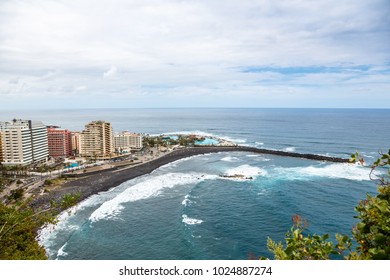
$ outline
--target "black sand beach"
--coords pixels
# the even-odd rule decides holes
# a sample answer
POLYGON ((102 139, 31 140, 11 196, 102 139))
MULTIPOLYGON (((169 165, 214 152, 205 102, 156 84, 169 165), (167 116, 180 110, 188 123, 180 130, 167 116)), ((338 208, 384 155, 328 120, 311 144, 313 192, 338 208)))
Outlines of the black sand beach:
POLYGON ((348 162, 348 159, 333 157, 329 157, 311 154, 302 154, 289 152, 260 149, 252 147, 238 146, 230 147, 214 146, 212 147, 194 147, 175 150, 160 157, 138 165, 128 168, 123 168, 123 171, 119 168, 99 171, 92 174, 86 174, 81 178, 64 183, 60 188, 53 190, 49 193, 35 198, 30 204, 34 208, 46 208, 50 207, 50 201, 58 201, 64 194, 76 193, 80 194, 80 201, 100 192, 106 191, 136 177, 148 174, 159 167, 174 161, 191 156, 210 153, 225 152, 246 152, 264 154, 269 154, 288 157, 294 157, 314 160, 334 162, 348 162))

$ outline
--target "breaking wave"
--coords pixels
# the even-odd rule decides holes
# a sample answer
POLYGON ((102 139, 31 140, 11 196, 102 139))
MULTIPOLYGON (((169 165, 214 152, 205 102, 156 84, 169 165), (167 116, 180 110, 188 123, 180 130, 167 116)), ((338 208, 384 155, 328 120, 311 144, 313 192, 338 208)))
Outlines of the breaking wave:
POLYGON ((130 187, 112 199, 103 203, 103 204, 90 215, 89 219, 92 223, 102 219, 111 219, 116 217, 124 208, 123 203, 130 202, 157 196, 165 189, 181 185, 194 184, 209 179, 215 179, 216 175, 207 175, 196 173, 169 173, 157 176, 142 182, 136 184, 130 187))
POLYGON ((296 180, 307 179, 313 177, 322 177, 338 179, 344 179, 362 181, 366 180, 370 180, 369 174, 371 169, 357 165, 345 164, 329 164, 331 165, 317 166, 300 167, 284 168, 278 167, 274 169, 274 172, 277 173, 277 177, 286 179, 291 180, 296 180))
POLYGON ((229 156, 222 158, 221 161, 232 162, 236 162, 240 160, 239 158, 230 156, 229 156))
POLYGON ((284 151, 289 152, 295 152, 296 150, 296 148, 294 147, 288 147, 284 149, 284 151))
POLYGON ((188 217, 187 215, 183 214, 182 217, 183 224, 184 223, 188 225, 194 225, 203 223, 203 220, 192 218, 188 217))
POLYGON ((171 132, 163 133, 163 135, 187 135, 192 134, 207 137, 213 137, 229 141, 235 143, 246 143, 247 141, 247 139, 241 138, 236 138, 228 136, 215 134, 207 132, 201 131, 177 131, 175 132, 171 132))
POLYGON ((252 166, 245 164, 246 165, 241 165, 237 167, 229 169, 225 171, 225 175, 230 176, 241 175, 245 177, 252 177, 263 176, 267 175, 267 171, 263 169, 258 167, 252 166))

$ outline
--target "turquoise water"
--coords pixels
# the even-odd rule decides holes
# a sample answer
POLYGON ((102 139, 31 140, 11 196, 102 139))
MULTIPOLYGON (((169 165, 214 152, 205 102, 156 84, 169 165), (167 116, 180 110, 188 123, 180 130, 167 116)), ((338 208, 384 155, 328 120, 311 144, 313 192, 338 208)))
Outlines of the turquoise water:
POLYGON ((64 168, 71 168, 79 166, 80 165, 76 163, 72 163, 67 166, 64 168))
MULTIPOLYGON (((51 259, 246 259, 250 253, 257 256, 269 256, 266 246, 267 236, 279 242, 291 225, 291 216, 298 213, 308 221, 307 233, 329 234, 333 239, 335 233, 348 234, 356 223, 354 207, 368 193, 376 193, 376 186, 369 178, 369 168, 350 164, 327 163, 302 159, 234 152, 202 155, 181 160, 162 167, 151 173, 129 181, 109 191, 94 196, 79 204, 71 215, 64 213, 54 228, 42 232, 40 241, 45 247, 51 259), (243 180, 220 176, 241 174, 253 180, 243 180)), ((390 146, 390 110, 297 109, 101 109, 97 110, 83 110, 10 113, 0 112, 0 119, 26 116, 73 130, 81 130, 88 121, 99 119, 110 121, 115 131, 128 130, 153 134, 169 133, 175 135, 186 133, 227 139, 238 144, 272 149, 346 157, 358 150, 365 158, 368 165, 378 156, 378 150, 387 150, 390 146)))
POLYGON ((195 144, 198 145, 218 145, 219 141, 216 140, 211 138, 205 138, 204 140, 200 141, 195 141, 195 144))

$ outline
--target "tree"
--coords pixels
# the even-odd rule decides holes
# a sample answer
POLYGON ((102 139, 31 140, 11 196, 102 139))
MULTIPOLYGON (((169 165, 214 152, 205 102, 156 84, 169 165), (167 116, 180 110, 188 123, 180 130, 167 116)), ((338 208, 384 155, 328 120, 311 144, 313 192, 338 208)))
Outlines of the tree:
POLYGON ((48 216, 44 215, 44 213, 36 214, 31 210, 26 208, 18 209, 15 207, 8 207, 0 203, 0 259, 17 259, 21 260, 23 259, 27 260, 36 259, 46 259, 45 251, 37 242, 35 239, 35 231, 48 220, 48 216))
POLYGON ((39 228, 48 223, 54 223, 56 215, 61 211, 72 206, 77 203, 80 197, 80 193, 64 195, 58 203, 52 202, 50 208, 32 210, 26 203, 19 205, 9 207, 0 203, 0 259, 17 260, 47 259, 44 248, 40 246, 36 239, 36 233, 39 228))
MULTIPOLYGON (((327 234, 320 236, 315 234, 304 236, 303 232, 306 227, 306 223, 299 215, 294 215, 292 219, 293 225, 289 232, 285 234, 285 246, 281 242, 277 243, 270 238, 267 241, 268 250, 273 253, 275 259, 283 260, 324 259, 328 259, 333 255, 343 255, 345 259, 365 260, 376 259, 390 259, 390 168, 390 149, 387 154, 383 154, 375 161, 371 167, 370 179, 377 181, 377 186, 378 194, 373 197, 367 194, 365 199, 360 201, 355 209, 358 213, 356 217, 361 221, 352 229, 352 238, 346 235, 335 234, 336 244, 327 240, 330 236, 327 234), (385 176, 378 176, 373 173, 379 169, 387 171, 385 176), (352 249, 353 239, 358 243, 357 247, 352 249)), ((364 159, 357 153, 351 156, 351 163, 359 162, 363 165, 364 159)))

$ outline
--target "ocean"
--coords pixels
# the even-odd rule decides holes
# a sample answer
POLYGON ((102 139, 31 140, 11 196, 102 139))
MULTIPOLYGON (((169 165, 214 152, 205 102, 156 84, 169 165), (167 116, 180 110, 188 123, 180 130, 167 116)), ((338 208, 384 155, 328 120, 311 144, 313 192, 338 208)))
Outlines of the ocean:
MULTIPOLYGON (((108 191, 93 196, 60 215, 58 223, 42 230, 39 241, 45 248, 50 259, 164 259, 203 260, 207 259, 236 260, 257 256, 272 257, 266 247, 267 237, 281 242, 291 225, 291 215, 298 214, 308 221, 306 233, 329 234, 334 239, 334 233, 349 234, 356 221, 354 207, 368 193, 376 193, 376 187, 369 177, 370 168, 351 164, 327 163, 310 160, 237 152, 221 152, 190 157, 162 166, 151 173, 128 181, 108 191), (219 176, 241 174, 253 180, 244 180, 219 176)), ((0 120, 9 120, 13 118, 25 118, 42 121, 48 125, 56 125, 72 130, 80 131, 88 121, 103 120, 111 122, 114 131, 126 130, 154 135, 163 134, 193 133, 218 137, 233 141, 238 144, 270 149, 343 157, 347 158, 357 151, 364 157, 368 166, 378 155, 378 151, 390 149, 390 110, 354 109, 218 109, 99 109, 12 112, 0 111, 0 120)))

